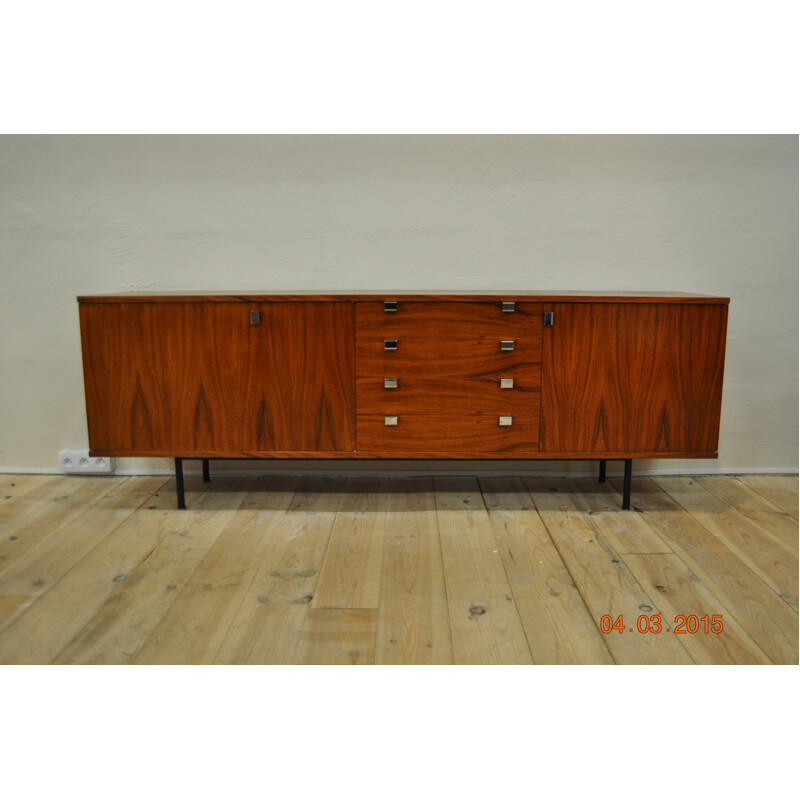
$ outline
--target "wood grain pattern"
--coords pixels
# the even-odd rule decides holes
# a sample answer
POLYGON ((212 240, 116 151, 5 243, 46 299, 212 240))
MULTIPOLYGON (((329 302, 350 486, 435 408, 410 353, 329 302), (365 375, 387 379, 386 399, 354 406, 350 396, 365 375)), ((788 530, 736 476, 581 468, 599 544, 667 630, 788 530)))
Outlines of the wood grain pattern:
POLYGON ((352 451, 354 444, 354 369, 352 349, 338 344, 353 339, 353 305, 332 303, 250 305, 242 303, 178 304, 122 304, 89 304, 80 306, 89 438, 93 452, 182 453, 256 451, 352 451), (261 325, 250 325, 250 310, 261 311, 261 325))
MULTIPOLYGON (((36 560, 50 575, 33 593, 0 593, 0 663, 193 663, 266 664, 319 663, 515 663, 525 658, 526 647, 536 663, 604 663, 602 644, 618 663, 671 663, 670 634, 654 648, 623 635, 594 633, 600 606, 629 614, 719 613, 732 639, 687 641, 693 660, 702 663, 749 663, 770 660, 781 665, 798 663, 798 613, 733 552, 736 539, 714 534, 651 480, 635 479, 636 512, 606 511, 614 492, 585 491, 581 481, 546 479, 536 490, 537 509, 516 478, 482 479, 479 493, 475 479, 438 479, 438 499, 430 478, 390 480, 383 568, 372 559, 381 586, 377 609, 314 609, 310 606, 327 557, 329 538, 342 503, 354 509, 357 497, 344 489, 347 481, 302 478, 287 511, 285 504, 292 480, 263 475, 249 492, 242 478, 215 478, 210 485, 189 476, 190 510, 176 512, 170 480, 131 511, 130 503, 151 479, 119 478, 55 477, 56 492, 23 491, 0 542, 9 541, 38 520, 78 511, 59 533, 37 539, 36 560), (674 553, 623 553, 643 524, 650 526, 674 553), (111 530, 102 526, 119 512, 121 523, 111 530), (80 493, 80 486, 101 486, 103 492, 80 493), (190 584, 195 588, 176 606, 177 596, 190 584), (455 652, 451 645, 451 618, 456 639, 455 652), (618 530, 612 516, 630 526, 618 530), (55 516, 40 513, 51 506, 55 516)), ((752 497, 729 493, 721 492, 739 508, 726 507, 733 520, 757 510, 752 497)), ((4 574, 18 585, 28 568, 19 561, 4 574)), ((717 508, 726 501, 697 487, 694 491, 717 508)))
POLYGON ((336 482, 330 479, 303 478, 288 510, 270 525, 263 552, 254 577, 215 657, 215 664, 280 664, 295 663, 319 576, 337 513, 345 496, 336 490, 336 482))
POLYGON ((470 478, 435 478, 437 515, 449 609, 454 656, 457 663, 476 664, 531 664, 532 658, 514 600, 477 482, 470 478))
POLYGON ((41 595, 50 589, 65 569, 79 561, 146 501, 166 482, 164 477, 132 477, 121 481, 101 478, 88 482, 76 477, 66 483, 75 488, 42 507, 43 513, 35 513, 17 522, 15 533, 4 543, 3 551, 9 555, 0 563, 0 595, 41 595))
POLYGON ((383 377, 359 378, 356 384, 358 414, 403 414, 428 415, 432 413, 449 415, 468 414, 539 416, 539 383, 538 370, 510 370, 501 377, 514 378, 514 389, 500 389, 499 378, 468 379, 456 378, 427 379, 411 376, 398 379, 398 389, 384 389, 383 377))
MULTIPOLYGON (((776 664, 796 664, 798 659, 798 615, 765 584, 728 547, 685 510, 679 503, 651 479, 639 478, 633 480, 633 490, 636 501, 637 515, 643 518, 690 568, 743 625, 751 637, 776 664)), ((613 477, 612 481, 619 490, 621 481, 613 477)))
POLYGON ((711 630, 707 633, 702 623, 695 634, 688 632, 674 635, 681 637, 681 642, 697 664, 768 664, 773 663, 744 630, 735 618, 675 554, 622 554, 623 560, 638 581, 658 603, 662 615, 662 626, 665 632, 674 630, 676 617, 694 615, 700 620, 707 615, 710 627, 714 615, 721 616, 722 630, 716 634, 711 630))
POLYGON ((709 531, 716 536, 785 601, 794 608, 798 609, 798 562, 797 547, 788 544, 758 524, 732 509, 697 483, 694 479, 680 476, 660 476, 654 481, 662 488, 709 531))
POLYGON ((621 496, 609 482, 600 483, 594 478, 569 478, 564 482, 552 483, 557 488, 563 490, 569 497, 567 508, 576 507, 591 514, 591 524, 599 530, 611 547, 619 554, 634 553, 664 554, 672 552, 671 548, 642 518, 639 514, 620 514, 621 496))
POLYGON ((725 345, 726 305, 652 305, 554 304, 555 325, 546 329, 543 339, 542 452, 578 451, 583 453, 624 451, 657 452, 713 452, 717 449, 725 345))
POLYGON ((736 476, 741 481, 764 497, 783 511, 798 520, 798 475, 781 475, 749 474, 736 476))
POLYGON ((432 477, 393 480, 389 497, 374 661, 378 664, 453 664, 453 652, 432 477))
POLYGON ((388 479, 352 479, 345 482, 346 498, 338 512, 330 537, 323 565, 311 604, 312 608, 377 608, 380 594, 380 579, 385 535, 388 479))
POLYGON ((541 343, 535 339, 515 340, 515 350, 504 352, 500 349, 500 339, 439 341, 424 339, 398 339, 398 350, 386 351, 382 339, 359 339, 356 343, 356 359, 357 377, 410 377, 423 378, 431 382, 431 389, 435 393, 435 381, 444 378, 488 378, 513 377, 525 374, 534 386, 541 371, 541 343))
MULTIPOLYGON (((543 521, 593 618, 598 626, 603 615, 621 616, 625 619, 636 620, 643 613, 652 614, 661 613, 657 603, 645 592, 621 558, 592 523, 592 514, 580 510, 574 498, 568 491, 559 490, 563 485, 563 479, 524 479, 525 484, 543 521)), ((617 664, 689 664, 693 661, 675 634, 605 634, 605 642, 617 664)))
POLYGON ((358 340, 424 338, 450 342, 465 339, 502 339, 529 338, 540 339, 543 324, 541 303, 517 303, 515 312, 503 312, 500 300, 492 303, 463 303, 446 301, 399 303, 396 312, 386 312, 381 302, 356 302, 356 335, 358 340))
POLYGON ((588 612, 579 592, 520 478, 481 478, 480 486, 501 556, 535 664, 604 664, 613 663, 602 634, 588 612))
POLYGON ((345 665, 372 664, 374 660, 375 637, 377 622, 377 611, 373 609, 310 609, 302 632, 295 657, 294 663, 314 665, 345 665))
POLYGON ((787 513, 743 482, 734 477, 725 475, 696 476, 695 480, 698 484, 721 500, 726 506, 756 524, 763 530, 781 541, 794 553, 798 554, 798 523, 796 518, 787 513))
POLYGON ((80 304, 90 450, 95 455, 137 456, 319 458, 447 458, 716 457, 727 310, 725 298, 641 295, 570 295, 570 302, 551 303, 556 294, 405 295, 396 312, 386 313, 378 295, 210 295, 177 294, 108 297, 80 304), (376 419, 386 414, 402 415, 404 423, 392 434, 377 430, 376 419), (514 427, 490 433, 487 421, 502 414, 515 417, 514 427), (546 307, 556 312, 556 327, 542 327, 541 312, 546 307), (398 378, 400 389, 387 391, 381 386, 384 377, 398 378), (500 300, 515 300, 517 311, 504 314, 500 300), (502 377, 514 378, 514 390, 499 389, 502 377), (515 350, 503 353, 500 340, 514 339, 515 350), (398 351, 384 350, 386 338, 398 339, 398 351), (261 313, 261 324, 250 324, 250 311, 261 313), (435 415, 444 427, 423 419, 435 415), (454 420, 482 416, 485 422, 454 420))
POLYGON ((386 427, 383 415, 358 415, 358 449, 365 453, 378 454, 382 457, 406 457, 407 453, 419 457, 470 457, 464 454, 498 455, 509 457, 524 457, 538 451, 538 417, 513 417, 513 424, 509 427, 500 427, 497 417, 481 416, 398 416, 398 425, 386 427))
POLYGON ((41 611, 51 602, 62 602, 70 611, 70 625, 49 643, 65 645, 51 661, 58 664, 130 664, 172 604, 230 518, 230 501, 242 498, 242 483, 235 487, 223 479, 215 479, 212 492, 206 484, 189 512, 175 510, 171 504, 148 501, 147 514, 134 515, 98 548, 88 555, 52 593, 44 596, 41 611))

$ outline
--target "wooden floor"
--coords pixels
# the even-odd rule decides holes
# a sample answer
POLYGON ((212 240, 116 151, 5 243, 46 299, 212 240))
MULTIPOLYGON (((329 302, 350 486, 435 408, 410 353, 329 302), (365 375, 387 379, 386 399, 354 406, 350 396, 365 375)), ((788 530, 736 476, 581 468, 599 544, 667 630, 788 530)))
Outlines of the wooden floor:
POLYGON ((175 511, 175 481, 157 477, 81 477, 0 475, 0 663, 246 664, 794 664, 798 662, 798 476, 761 475, 654 478, 633 480, 633 511, 621 512, 618 480, 441 477, 350 479, 247 477, 187 480, 187 511, 175 511), (723 632, 675 633, 678 616, 721 619, 723 632), (638 620, 661 614, 662 632, 638 633, 638 620), (603 616, 623 620, 625 631, 600 632, 603 616))

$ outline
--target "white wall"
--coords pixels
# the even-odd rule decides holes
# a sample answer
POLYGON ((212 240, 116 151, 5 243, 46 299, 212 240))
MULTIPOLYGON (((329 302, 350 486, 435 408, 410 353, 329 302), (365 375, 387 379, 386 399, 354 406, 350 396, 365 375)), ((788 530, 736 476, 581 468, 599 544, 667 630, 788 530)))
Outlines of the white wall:
MULTIPOLYGON (((798 138, 794 136, 556 136, 46 137, 0 136, 0 254, 3 278, 0 305, 0 470, 53 469, 58 449, 87 447, 76 295, 133 290, 414 290, 675 290, 731 296, 719 461, 650 462, 651 469, 749 470, 797 467, 798 373, 798 138)), ((121 469, 167 468, 166 460, 118 460, 121 469)))

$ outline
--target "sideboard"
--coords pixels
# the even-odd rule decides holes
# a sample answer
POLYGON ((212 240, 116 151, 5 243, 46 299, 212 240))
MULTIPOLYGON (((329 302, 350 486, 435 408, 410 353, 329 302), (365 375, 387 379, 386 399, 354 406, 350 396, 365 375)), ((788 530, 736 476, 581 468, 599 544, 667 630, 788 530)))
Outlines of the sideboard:
POLYGON ((623 508, 629 508, 633 458, 717 458, 728 299, 677 293, 527 293, 491 294, 288 294, 145 293, 78 297, 90 454, 125 457, 166 456, 175 459, 179 508, 184 508, 183 459, 202 459, 205 480, 212 458, 440 459, 592 459, 600 461, 600 479, 604 480, 606 460, 624 460, 623 508))

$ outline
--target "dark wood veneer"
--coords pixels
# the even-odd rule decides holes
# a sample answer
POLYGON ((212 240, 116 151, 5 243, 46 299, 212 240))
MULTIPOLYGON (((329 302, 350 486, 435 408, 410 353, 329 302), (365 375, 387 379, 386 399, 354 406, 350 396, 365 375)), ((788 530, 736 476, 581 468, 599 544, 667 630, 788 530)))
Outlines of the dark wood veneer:
POLYGON ((541 452, 581 452, 587 455, 603 451, 709 453, 717 450, 727 313, 727 305, 618 305, 562 303, 549 306, 555 313, 555 326, 546 330, 543 341, 542 411, 541 452))
POLYGON ((355 446, 355 397, 353 348, 340 345, 353 339, 353 305, 333 303, 281 304, 224 303, 202 304, 149 304, 143 305, 113 304, 85 304, 80 307, 90 445, 94 451, 180 452, 299 451, 352 451, 355 446), (250 310, 261 311, 261 325, 250 324, 250 310))
POLYGON ((398 416, 397 427, 385 427, 384 415, 358 415, 357 449, 392 457, 413 453, 418 455, 430 452, 447 452, 456 449, 460 452, 471 456, 524 457, 538 452, 539 417, 513 417, 512 427, 500 427, 497 416, 475 415, 398 416))
POLYGON ((427 293, 221 294, 175 293, 79 297, 89 438, 92 454, 189 458, 429 458, 492 459, 572 458, 625 459, 628 479, 632 458, 715 458, 717 451, 728 299, 676 293, 427 293), (383 378, 398 378, 398 389, 385 389, 383 378), (500 378, 514 378, 514 389, 500 389, 500 378), (501 340, 514 340, 514 351, 502 352, 501 340), (516 303, 515 312, 502 312, 502 300, 516 303), (544 325, 543 311, 554 312, 554 325, 544 325), (384 350, 386 339, 397 339, 398 350, 384 350), (398 311, 384 311, 386 300, 398 301, 398 311), (513 417, 512 426, 499 426, 500 415, 513 417), (399 417, 396 427, 384 424, 387 414, 399 417), (252 324, 251 312, 260 312, 260 324, 252 324))
POLYGON ((359 414, 495 414, 517 414, 531 416, 539 416, 539 370, 527 370, 511 369, 502 376, 514 378, 514 389, 500 389, 499 377, 475 378, 440 378, 432 389, 431 379, 415 376, 400 376, 397 389, 385 390, 382 377, 361 377, 357 379, 357 408, 359 414))

